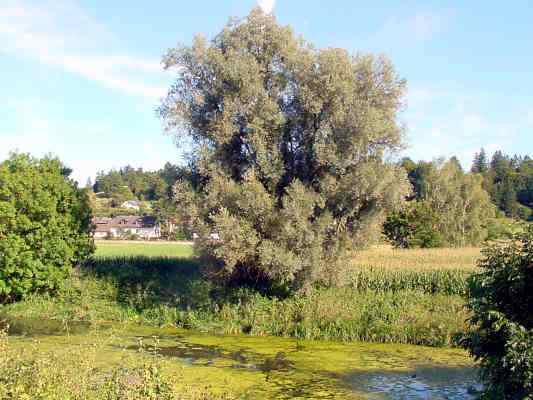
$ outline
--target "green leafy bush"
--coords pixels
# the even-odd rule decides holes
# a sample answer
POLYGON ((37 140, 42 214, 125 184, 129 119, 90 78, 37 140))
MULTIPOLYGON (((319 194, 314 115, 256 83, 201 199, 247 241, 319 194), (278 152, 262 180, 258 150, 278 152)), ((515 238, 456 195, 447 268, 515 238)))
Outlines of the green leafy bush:
POLYGON ((533 226, 529 226, 525 232, 515 236, 514 240, 504 245, 490 247, 485 252, 485 257, 479 264, 485 270, 472 278, 469 305, 474 315, 471 321, 474 329, 465 337, 463 345, 481 362, 482 372, 487 384, 485 397, 489 399, 533 399, 533 248, 533 226))
POLYGON ((26 155, 14 155, 0 165, 0 303, 21 299, 33 292, 56 291, 68 274, 72 266, 85 259, 93 250, 91 235, 91 215, 87 197, 68 176, 70 171, 63 166, 59 160, 47 157, 39 160, 26 155))
POLYGON ((387 238, 395 247, 402 248, 429 248, 442 247, 444 243, 442 236, 437 228, 438 224, 438 215, 427 202, 417 202, 415 201, 407 206, 404 210, 394 212, 387 217, 383 227, 383 232, 387 238))

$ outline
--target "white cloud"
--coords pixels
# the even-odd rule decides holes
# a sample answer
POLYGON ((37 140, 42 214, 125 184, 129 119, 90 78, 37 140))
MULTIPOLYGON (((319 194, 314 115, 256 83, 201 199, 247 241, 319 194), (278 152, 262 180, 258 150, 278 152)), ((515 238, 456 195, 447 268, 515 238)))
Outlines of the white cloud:
MULTIPOLYGON (((67 118, 56 118, 61 114, 62 104, 44 104, 40 98, 22 98, 4 97, 0 96, 0 121, 0 162, 6 158, 10 152, 17 151, 30 154, 36 157, 41 157, 47 154, 58 156, 67 166, 73 169, 72 177, 84 186, 89 176, 94 180, 97 171, 123 167, 129 164, 149 170, 159 169, 168 161, 174 163, 182 159, 181 154, 173 144, 171 137, 158 133, 152 133, 150 137, 143 136, 144 132, 131 131, 131 126, 125 127, 110 118, 99 120, 90 119, 84 120, 71 120, 67 118), (8 120, 3 120, 3 111, 8 120)), ((153 130, 157 131, 156 125, 153 130)))
POLYGON ((268 14, 272 13, 275 7, 276 1, 274 0, 258 0, 258 4, 264 12, 268 14))
POLYGON ((103 51, 109 44, 117 42, 114 36, 93 20, 74 4, 66 0, 32 2, 28 0, 8 1, 0 6, 0 42, 5 43, 3 51, 15 54, 38 61, 42 64, 60 67, 67 71, 99 83, 104 86, 130 94, 151 98, 161 97, 165 92, 165 88, 156 84, 150 84, 150 79, 163 73, 159 62, 116 52, 103 51))
POLYGON ((409 33, 413 33, 415 37, 421 40, 426 40, 431 38, 435 34, 442 30, 443 21, 441 17, 439 16, 428 14, 419 14, 410 18, 406 23, 406 28, 409 33))

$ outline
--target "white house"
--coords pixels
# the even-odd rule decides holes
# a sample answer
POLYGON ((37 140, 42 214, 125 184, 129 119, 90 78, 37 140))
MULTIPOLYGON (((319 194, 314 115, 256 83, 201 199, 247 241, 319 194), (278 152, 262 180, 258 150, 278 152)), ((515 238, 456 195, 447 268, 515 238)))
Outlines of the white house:
POLYGON ((140 210, 141 204, 141 202, 136 200, 128 200, 121 204, 121 208, 127 209, 140 210))
POLYGON ((161 231, 160 226, 155 217, 147 216, 140 217, 138 216, 118 216, 113 218, 105 217, 99 218, 97 217, 93 218, 93 225, 95 226, 94 235, 95 239, 110 238, 120 238, 129 235, 135 235, 142 239, 159 239, 161 236, 161 231))

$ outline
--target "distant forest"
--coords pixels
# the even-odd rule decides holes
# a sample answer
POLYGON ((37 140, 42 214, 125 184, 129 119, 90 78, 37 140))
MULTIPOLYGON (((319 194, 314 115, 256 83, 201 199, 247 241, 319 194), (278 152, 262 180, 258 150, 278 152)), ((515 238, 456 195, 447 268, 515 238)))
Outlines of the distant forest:
MULTIPOLYGON (((529 221, 533 220, 533 159, 529 156, 507 155, 500 151, 496 151, 490 159, 483 148, 475 156, 469 172, 482 175, 482 187, 488 193, 493 204, 507 217, 529 221)), ((95 183, 88 182, 88 186, 95 192, 112 199, 114 206, 118 207, 123 202, 127 200, 155 201, 168 200, 172 199, 172 187, 180 179, 188 180, 191 176, 191 172, 187 167, 166 163, 163 168, 157 171, 145 171, 141 168, 135 168, 128 166, 115 170, 98 172, 95 183)), ((417 199, 422 198, 425 184, 431 172, 442 160, 415 162, 409 158, 403 158, 400 163, 406 171, 413 188, 413 196, 417 199)), ((452 157, 458 167, 462 169, 456 158, 452 157)))
POLYGON ((511 157, 499 151, 495 152, 490 162, 485 152, 482 148, 481 151, 475 155, 471 170, 472 172, 481 174, 483 177, 483 187, 489 193, 494 204, 509 217, 527 220, 531 220, 533 215, 533 159, 528 156, 521 156, 515 155, 511 157))
POLYGON ((98 172, 94 184, 89 179, 87 186, 95 193, 107 198, 112 199, 113 206, 118 207, 125 201, 129 200, 152 201, 166 200, 172 198, 172 187, 179 179, 186 179, 190 173, 186 167, 177 166, 170 163, 166 163, 163 168, 157 171, 145 171, 141 168, 135 168, 131 166, 126 166, 117 170, 114 169, 107 172, 102 171, 98 172))

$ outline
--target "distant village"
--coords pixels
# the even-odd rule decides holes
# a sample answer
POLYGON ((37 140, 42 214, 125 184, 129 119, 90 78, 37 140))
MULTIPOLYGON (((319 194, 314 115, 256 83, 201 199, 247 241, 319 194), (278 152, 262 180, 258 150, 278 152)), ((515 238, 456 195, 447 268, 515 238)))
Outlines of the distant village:
POLYGON ((181 174, 180 167, 167 163, 160 171, 145 171, 127 166, 120 169, 106 172, 99 172, 94 183, 88 181, 86 187, 90 195, 93 212, 94 239, 146 240, 182 240, 191 239, 176 224, 173 218, 175 205, 172 199, 172 187, 181 174))

